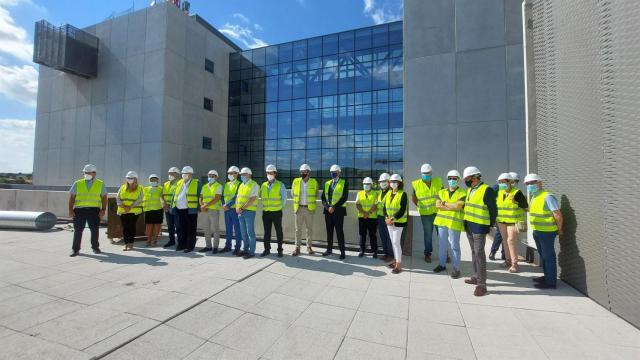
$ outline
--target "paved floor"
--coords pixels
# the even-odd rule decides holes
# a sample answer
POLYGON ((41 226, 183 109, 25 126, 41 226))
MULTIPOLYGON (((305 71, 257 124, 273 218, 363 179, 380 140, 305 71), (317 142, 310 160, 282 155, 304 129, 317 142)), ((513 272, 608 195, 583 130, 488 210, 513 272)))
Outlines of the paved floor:
MULTIPOLYGON (((430 271, 436 264, 426 264, 420 257, 406 258, 406 271, 398 275, 391 274, 378 260, 348 256, 347 261, 311 256, 243 260, 235 257, 191 255, 155 248, 123 253, 121 247, 102 241, 103 254, 84 253, 76 258, 68 257, 71 235, 69 231, 54 231, 43 233, 0 231, 0 359, 86 359, 94 357, 112 359, 385 359, 640 359, 640 331, 617 317, 562 282, 557 290, 539 291, 532 287, 531 279, 540 269, 524 265, 522 274, 510 274, 498 269, 497 262, 490 265, 489 296, 474 298, 471 286, 430 271)), ((468 245, 463 245, 463 272, 469 274, 468 245)))

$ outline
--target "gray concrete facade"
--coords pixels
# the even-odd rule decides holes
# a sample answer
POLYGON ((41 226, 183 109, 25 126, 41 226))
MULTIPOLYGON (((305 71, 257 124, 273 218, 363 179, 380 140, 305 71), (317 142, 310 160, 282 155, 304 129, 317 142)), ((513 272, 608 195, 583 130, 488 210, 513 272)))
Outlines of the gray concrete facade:
POLYGON ((197 176, 205 175, 209 169, 223 170, 226 160, 226 143, 229 53, 238 50, 228 40, 193 16, 189 16, 167 2, 105 21, 84 29, 100 39, 98 78, 86 79, 40 66, 34 161, 34 185, 67 185, 78 177, 85 163, 97 164, 99 175, 110 186, 118 186, 127 170, 135 170, 144 182, 150 173, 158 173, 164 178, 169 166, 193 165, 197 176), (216 66, 213 74, 204 71, 205 58, 212 60, 216 66), (202 149, 202 136, 212 137, 212 150, 202 149), (203 109, 204 96, 213 100, 213 112, 203 109))

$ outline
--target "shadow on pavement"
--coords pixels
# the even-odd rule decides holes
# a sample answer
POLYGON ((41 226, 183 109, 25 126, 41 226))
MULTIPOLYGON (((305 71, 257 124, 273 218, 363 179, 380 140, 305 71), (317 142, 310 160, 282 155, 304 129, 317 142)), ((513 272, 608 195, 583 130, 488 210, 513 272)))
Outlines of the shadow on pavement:
POLYGON ((104 252, 104 251, 100 254, 80 254, 81 257, 86 257, 94 259, 102 262, 106 262, 118 264, 146 264, 152 266, 165 266, 169 263, 162 261, 157 257, 151 257, 133 256, 131 252, 128 252, 127 255, 123 255, 114 253, 104 252))

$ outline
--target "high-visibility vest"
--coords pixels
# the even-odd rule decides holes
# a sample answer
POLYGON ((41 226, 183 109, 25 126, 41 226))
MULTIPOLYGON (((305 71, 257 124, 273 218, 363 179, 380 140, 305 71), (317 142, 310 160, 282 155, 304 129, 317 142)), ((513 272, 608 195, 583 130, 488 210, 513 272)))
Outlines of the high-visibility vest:
POLYGON ((464 220, 478 224, 485 225, 490 225, 490 215, 489 210, 484 201, 484 196, 488 187, 485 183, 481 183, 470 196, 472 188, 467 189, 467 195, 464 210, 464 220))
MULTIPOLYGON (((405 192, 402 190, 398 190, 396 194, 393 194, 393 191, 388 191, 385 197, 385 205, 387 214, 391 217, 400 210, 402 195, 405 192)), ((393 223, 406 223, 408 219, 408 205, 400 218, 395 218, 393 223)))
MULTIPOLYGON (((213 183, 204 185, 201 190, 201 195, 203 203, 206 204, 213 200, 215 198, 217 190, 222 186, 219 182, 215 182, 213 183)), ((212 210, 220 210, 222 206, 220 198, 219 200, 215 202, 210 205, 206 206, 207 209, 212 210)))
POLYGON ((227 181, 224 186, 223 191, 223 200, 226 205, 236 194, 238 189, 241 184, 241 181, 237 180, 233 180, 235 181, 227 181))
POLYGON ((261 186, 260 197, 262 201, 263 211, 270 212, 281 211, 284 205, 282 202, 281 193, 281 186, 285 185, 276 179, 269 190, 269 182, 264 182, 261 186))
POLYGON ((544 209, 546 196, 551 194, 546 191, 542 191, 532 198, 529 208, 530 224, 532 229, 536 231, 550 232, 554 232, 558 231, 558 227, 555 221, 552 211, 544 209))
POLYGON ((254 185, 258 186, 255 181, 251 179, 245 183, 242 183, 239 187, 237 196, 235 204, 236 209, 243 207, 247 210, 256 211, 257 209, 257 199, 253 201, 253 203, 249 206, 245 206, 249 200, 251 196, 251 192, 254 185))
POLYGON ((380 216, 384 216, 384 214, 385 196, 390 189, 388 188, 385 190, 380 189, 377 193, 377 215, 380 216))
POLYGON ((75 189, 76 191, 74 204, 73 208, 82 207, 92 207, 101 208, 102 204, 102 191, 104 184, 100 179, 94 179, 91 188, 87 188, 86 179, 81 179, 76 181, 75 182, 75 189))
POLYGON ((163 188, 163 196, 166 204, 171 204, 175 190, 177 186, 177 180, 171 181, 169 180, 164 183, 163 188))
POLYGON ((442 188, 442 180, 438 177, 433 177, 431 181, 431 186, 429 186, 421 179, 417 179, 412 182, 412 186, 417 199, 417 207, 420 215, 431 215, 437 212, 435 205, 438 193, 442 188))
POLYGON ((161 200, 162 194, 163 196, 162 189, 163 188, 157 187, 148 186, 143 188, 143 198, 142 205, 144 212, 148 211, 159 210, 163 208, 161 200))
MULTIPOLYGON (((317 194, 318 185, 316 179, 310 178, 307 182, 307 205, 308 209, 312 212, 316 210, 316 206, 317 194)), ((291 191, 293 199, 293 207, 295 213, 299 209, 300 198, 303 179, 297 178, 293 180, 291 191)))
MULTIPOLYGON (((198 198, 198 186, 199 180, 192 178, 188 186, 187 191, 187 205, 188 209, 197 209, 199 205, 198 198)), ((180 179, 177 183, 171 207, 177 207, 177 201, 178 197, 181 192, 184 185, 184 180, 180 179)))
POLYGON ((497 217, 497 221, 503 223, 509 223, 513 224, 524 220, 524 210, 518 206, 518 204, 515 200, 515 196, 520 190, 516 188, 512 188, 508 194, 506 190, 498 190, 497 204, 498 212, 497 217))
MULTIPOLYGON (((331 201, 329 205, 334 206, 339 202, 342 197, 345 185, 345 179, 339 178, 333 190, 332 197, 331 201)), ((328 202, 329 190, 333 180, 329 180, 325 182, 324 191, 327 200, 328 202)), ((346 207, 346 204, 343 204, 342 207, 346 207)))
MULTIPOLYGON (((130 192, 127 188, 127 184, 123 184, 120 188, 119 195, 118 195, 121 201, 121 205, 117 206, 117 215, 125 214, 124 206, 132 206, 139 196, 142 190, 142 186, 138 185, 136 189, 130 192)), ((131 208, 128 213, 135 214, 142 214, 142 205, 138 204, 137 206, 131 208)))
MULTIPOLYGON (((439 209, 434 221, 434 225, 457 231, 462 231, 464 228, 464 210, 462 208, 458 210, 447 210, 439 209)), ((442 189, 439 193, 439 198, 442 202, 451 203, 455 203, 462 200, 467 195, 462 189, 458 188, 450 195, 449 189, 442 189)))
MULTIPOLYGON (((368 212, 373 206, 376 202, 377 195, 375 191, 371 190, 367 193, 364 189, 358 192, 356 203, 360 205, 363 210, 368 212)), ((363 218, 364 214, 362 211, 358 210, 358 218, 363 218)))

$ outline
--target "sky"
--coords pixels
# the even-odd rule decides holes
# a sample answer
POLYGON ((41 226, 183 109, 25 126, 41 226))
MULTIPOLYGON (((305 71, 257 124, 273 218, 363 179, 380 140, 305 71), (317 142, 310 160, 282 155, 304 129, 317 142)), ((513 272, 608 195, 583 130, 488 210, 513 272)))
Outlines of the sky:
MULTIPOLYGON (((32 172, 38 75, 38 66, 32 62, 34 22, 44 19, 55 25, 69 24, 81 28, 103 21, 107 18, 149 6, 151 0, 0 0, 0 172, 19 172, 28 173, 32 172)), ((251 48, 274 44, 398 20, 402 18, 402 0, 191 0, 191 13, 197 13, 243 48, 251 48)))

